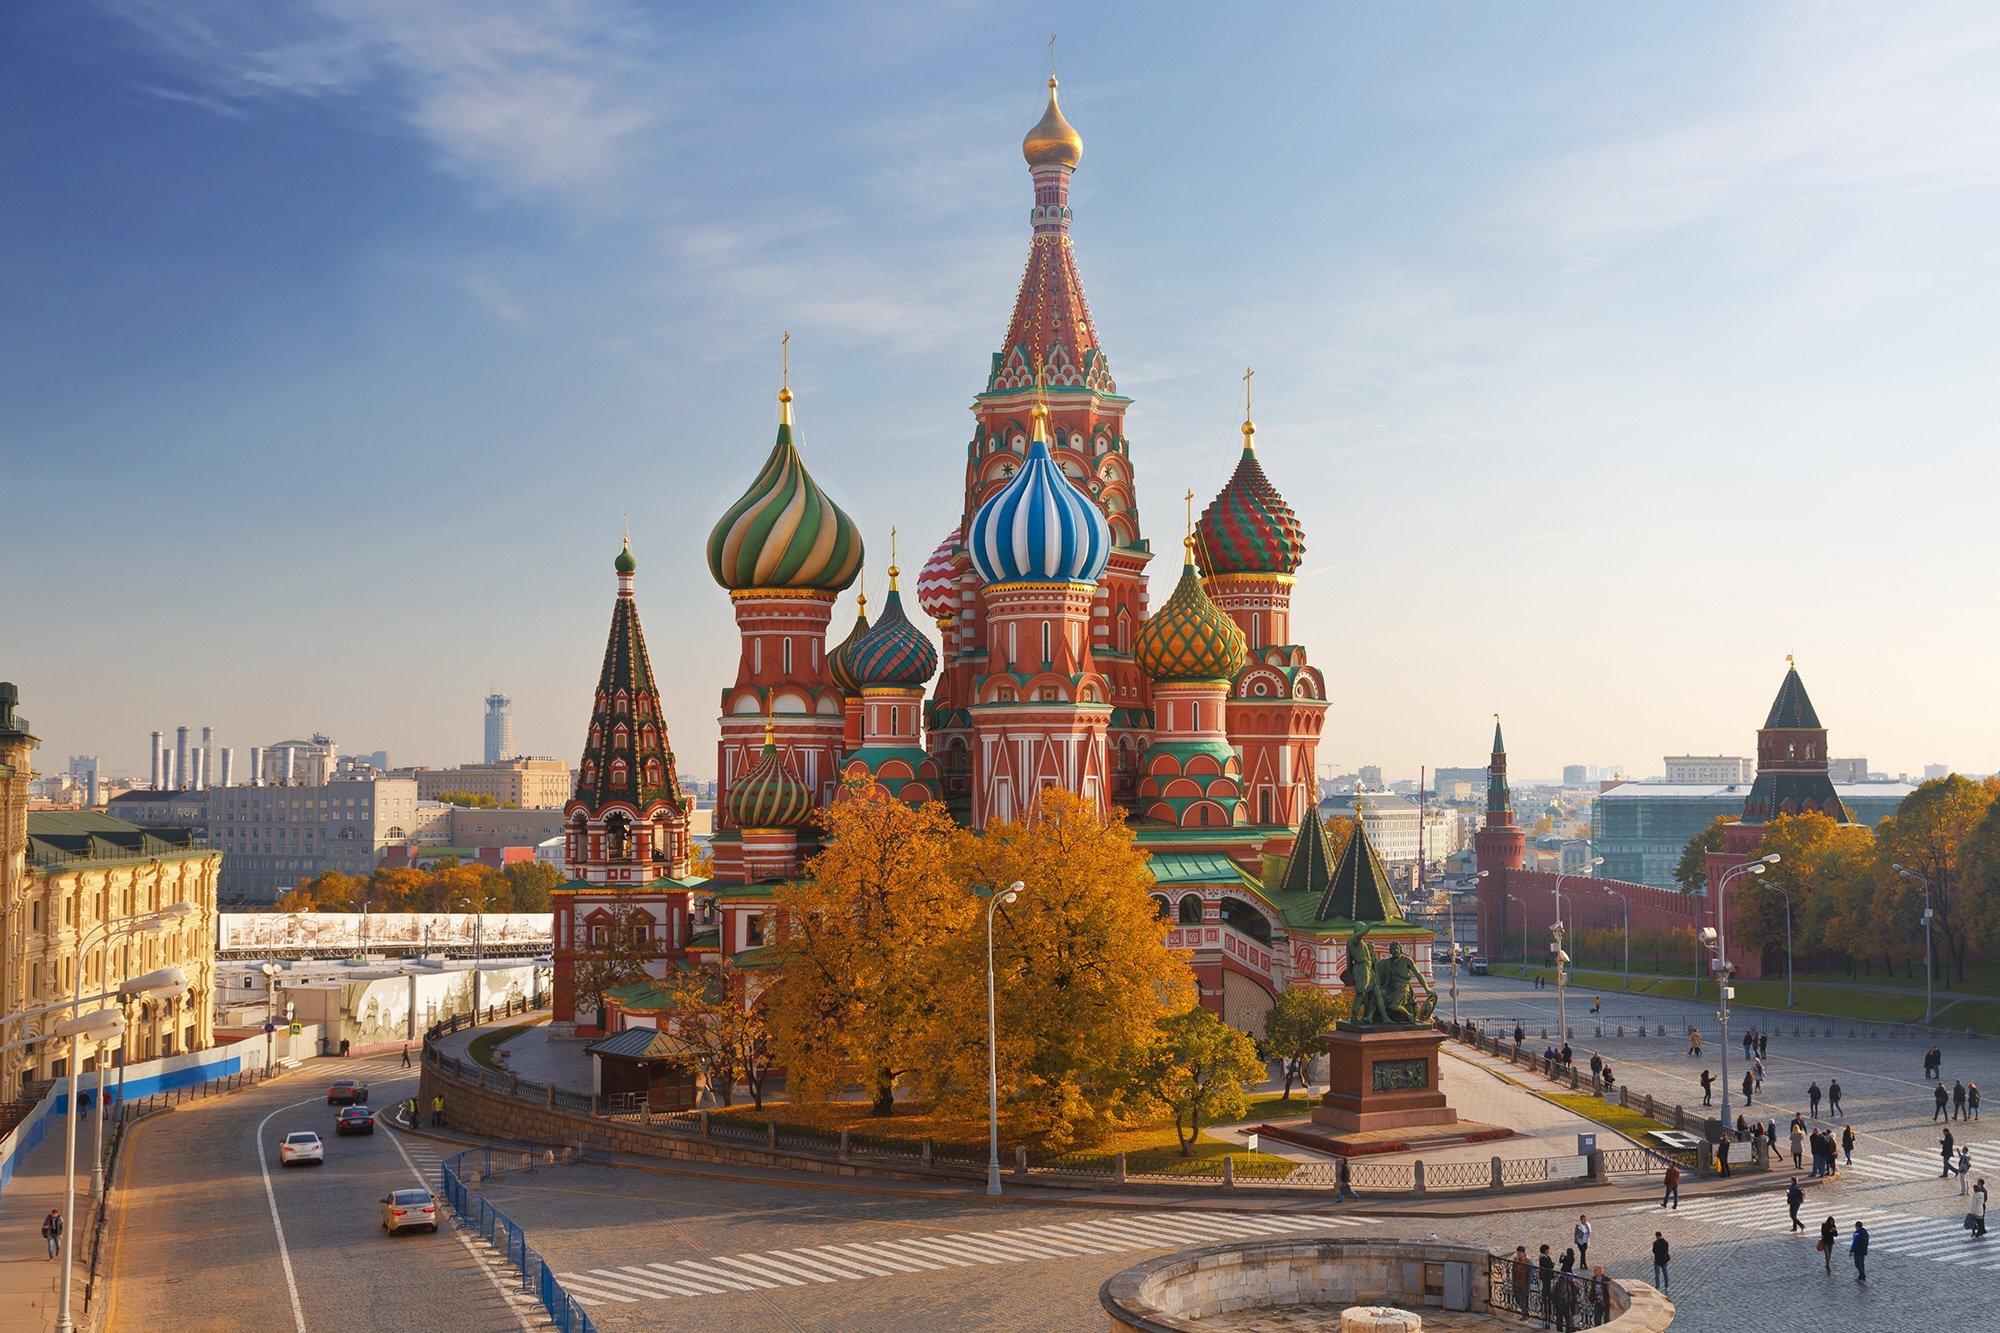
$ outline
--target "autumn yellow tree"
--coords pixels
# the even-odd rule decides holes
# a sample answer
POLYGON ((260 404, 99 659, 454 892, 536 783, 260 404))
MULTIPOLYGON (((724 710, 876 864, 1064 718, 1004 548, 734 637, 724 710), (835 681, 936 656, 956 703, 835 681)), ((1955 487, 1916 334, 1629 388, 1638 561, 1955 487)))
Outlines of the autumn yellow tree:
POLYGON ((765 1000, 771 1037, 796 1100, 826 1099, 857 1082, 868 1091, 873 1115, 893 1115, 896 1090, 918 1073, 918 1064, 931 1052, 947 952, 942 946, 974 930, 980 906, 961 874, 961 844, 968 836, 939 804, 912 807, 873 785, 852 788, 819 815, 825 847, 807 864, 805 877, 778 890, 774 904, 781 926, 771 954, 781 976, 765 1000))
POLYGON ((1247 1109, 1244 1085, 1265 1075, 1265 1068, 1249 1036, 1221 1021, 1208 1011, 1197 1007, 1158 1021, 1158 1037, 1146 1073, 1147 1087, 1171 1111, 1182 1156, 1190 1156, 1204 1124, 1215 1124, 1244 1114, 1247 1109))
POLYGON ((1924 934, 1910 923, 1920 921, 1926 890, 1933 916, 1933 945, 1951 964, 1944 977, 1949 986, 1952 970, 1963 984, 1965 959, 1981 911, 1961 871, 1961 850, 2000 795, 2000 779, 1989 778, 1981 782, 1953 774, 1921 784, 1878 828, 1875 873, 1875 922, 1879 932, 1923 948, 1924 934), (1897 865, 1914 875, 1921 884, 1898 872, 1897 865))
POLYGON ((674 973, 668 982, 672 1003, 671 1032, 699 1052, 710 1077, 710 1086, 724 1107, 732 1103, 735 1083, 741 1079, 755 1106, 761 1108, 765 1082, 772 1067, 773 1055, 762 1005, 745 999, 740 975, 704 967, 686 967, 674 973))
POLYGON ((1769 886, 1773 881, 1791 892, 1794 948, 1801 955, 1823 947, 1845 952, 1866 949, 1870 872, 1875 852, 1875 835, 1864 825, 1839 823, 1818 811, 1777 817, 1765 824, 1758 854, 1778 853, 1781 859, 1768 876, 1751 878, 1737 889, 1730 930, 1752 949, 1779 948, 1784 942, 1784 896, 1769 886))
MULTIPOLYGON (((1024 891, 995 911, 994 938, 999 1081, 1017 1129, 1052 1147, 1087 1138, 1144 1108, 1146 1098, 1134 1093, 1134 1071, 1156 1040, 1155 1022, 1194 1003, 1195 979, 1183 955, 1165 947, 1170 923, 1159 918, 1149 896, 1154 880, 1121 814, 1102 818, 1091 802, 1064 789, 1047 788, 1026 820, 989 825, 980 837, 963 839, 956 876, 988 893, 1021 882, 1024 891)), ((976 917, 972 927, 947 937, 940 974, 947 988, 939 997, 923 1085, 940 1104, 983 1105, 987 1083, 985 923, 976 917)))

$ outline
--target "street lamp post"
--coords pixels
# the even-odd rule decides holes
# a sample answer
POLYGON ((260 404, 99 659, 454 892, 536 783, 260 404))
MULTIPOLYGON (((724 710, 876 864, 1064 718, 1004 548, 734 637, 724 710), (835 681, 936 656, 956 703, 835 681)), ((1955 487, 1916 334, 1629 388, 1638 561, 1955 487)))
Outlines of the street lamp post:
MULTIPOLYGON (((128 1027, 127 1006, 134 999, 161 999, 170 1001, 186 993, 187 985, 184 971, 176 965, 121 982, 116 995, 120 1021, 118 1099, 121 1112, 123 1107, 124 1049, 128 1027)), ((103 1150, 104 1126, 110 1112, 104 1089, 105 1056, 101 1053, 98 1063, 97 1114, 94 1124, 94 1149, 90 1193, 93 1200, 101 1198, 103 1193, 103 1150)))
POLYGON ((1525 901, 1509 893, 1507 899, 1521 906, 1521 931, 1522 935, 1521 956, 1525 980, 1528 957, 1527 946, 1527 917, 1525 901))
POLYGON ((997 1097, 997 1034, 994 947, 994 916, 998 906, 1013 902, 1024 889, 1024 883, 1016 880, 1005 891, 995 894, 989 901, 986 917, 987 953, 987 986, 989 1033, 989 1157, 986 1188, 986 1195, 998 1197, 1002 1192, 998 1148, 997 1097))
POLYGON ((1906 869, 1898 863, 1891 867, 1901 875, 1918 883, 1923 893, 1924 908, 1922 919, 1925 928, 1926 944, 1926 1009, 1923 1022, 1928 1026, 1934 1021, 1933 980, 1933 950, 1932 927, 1934 913, 1930 901, 1928 877, 1906 869))
POLYGON ((1781 893, 1785 899, 1786 921, 1787 1002, 1787 1007, 1794 1007, 1793 918, 1793 909, 1789 891, 1782 886, 1766 881, 1766 887, 1781 893))
POLYGON ((1704 941, 1715 955, 1710 966, 1716 975, 1720 1004, 1717 1016, 1719 1022, 1723 1096, 1721 1119, 1726 1128, 1730 1120, 1731 1087, 1729 1073, 1728 1003, 1733 991, 1728 981, 1733 969, 1727 958, 1726 931, 1726 893, 1731 881, 1745 874, 1764 875, 1767 866, 1781 860, 1777 852, 1734 867, 1724 872, 1714 887, 1717 926, 1702 931, 1704 941))
POLYGON ((261 965, 260 970, 265 979, 267 995, 267 1018, 265 1026, 266 1049, 265 1078, 271 1075, 273 1060, 273 1040, 275 1021, 275 977, 283 970, 273 962, 266 962, 261 965))
POLYGON ((61 1286, 56 1333, 73 1333, 74 1325, 71 1314, 71 1301, 74 1261, 75 1214, 76 1120, 80 1042, 99 1043, 123 1035, 123 1018, 116 1010, 97 1010, 89 1014, 72 1017, 55 1026, 55 1036, 69 1039, 67 1087, 65 1166, 65 1201, 63 1214, 61 1286))
MULTIPOLYGON (((1458 996, 1459 950, 1456 939, 1456 913, 1455 904, 1451 896, 1447 893, 1447 912, 1451 965, 1450 997, 1452 1004, 1452 1023, 1455 1030, 1459 1024, 1458 996)), ((1475 888, 1478 880, 1488 877, 1490 871, 1480 870, 1473 877, 1475 888)))
POLYGON ((1623 945, 1623 978, 1622 989, 1629 991, 1630 975, 1629 903, 1624 893, 1606 888, 1603 892, 1621 901, 1622 920, 1621 931, 1623 945))
MULTIPOLYGON (((1564 1042, 1568 1039, 1566 1019, 1566 977, 1568 958, 1563 946, 1567 931, 1567 925, 1563 918, 1562 883, 1568 872, 1557 870, 1555 889, 1555 920, 1551 932, 1555 936, 1554 949, 1558 998, 1559 1035, 1564 1042)), ((1603 857, 1596 857, 1587 862, 1589 869, 1603 865, 1603 857)), ((1573 840, 1587 844, 1588 840, 1573 840)))

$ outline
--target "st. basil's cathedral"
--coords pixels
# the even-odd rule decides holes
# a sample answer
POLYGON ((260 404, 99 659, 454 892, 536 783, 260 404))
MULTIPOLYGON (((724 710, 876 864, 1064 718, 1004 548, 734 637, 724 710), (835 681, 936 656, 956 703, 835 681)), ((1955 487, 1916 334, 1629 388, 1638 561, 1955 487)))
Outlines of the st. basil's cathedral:
POLYGON ((710 575, 730 595, 741 640, 735 680, 722 691, 712 879, 691 876, 690 803, 679 784, 634 598, 635 560, 629 546, 616 557, 617 600, 574 800, 565 809, 571 882, 555 892, 556 1032, 596 1033, 661 1002, 647 984, 613 990, 600 1014, 573 1002, 577 968, 621 932, 653 958, 654 976, 688 959, 752 973, 766 964, 775 893, 818 848, 812 813, 858 781, 914 803, 938 801, 972 828, 1026 816, 1043 787, 1058 786, 1125 813, 1155 877, 1154 901, 1196 970, 1203 1004, 1243 1030, 1261 1033, 1265 1012, 1288 985, 1336 988, 1353 922, 1379 922, 1369 940, 1381 952, 1399 940, 1429 973, 1431 931, 1409 923, 1364 832, 1335 848, 1318 817, 1316 752, 1328 708, 1323 677, 1291 635, 1291 600, 1305 545, 1302 525, 1259 463, 1253 421, 1244 420, 1236 468, 1184 537, 1178 583, 1150 615, 1146 574, 1154 553, 1142 530, 1126 411, 1086 301, 1071 242, 1070 186, 1084 143, 1061 112, 1052 77, 1045 112, 1022 142, 1033 185, 1030 252, 1001 349, 993 355, 966 454, 963 510, 915 578, 915 605, 934 624, 941 651, 906 610, 892 551, 887 595, 872 620, 863 594, 847 635, 826 646, 837 603, 862 572, 863 542, 855 524, 809 473, 794 438, 790 387, 781 390, 778 436, 759 473, 715 524, 706 547, 710 575))

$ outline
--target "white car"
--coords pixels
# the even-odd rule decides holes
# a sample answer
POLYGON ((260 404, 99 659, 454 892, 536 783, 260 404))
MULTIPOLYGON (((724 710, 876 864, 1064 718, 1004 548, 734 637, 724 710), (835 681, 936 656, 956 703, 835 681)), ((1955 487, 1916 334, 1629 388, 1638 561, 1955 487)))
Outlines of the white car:
POLYGON ((406 1228, 425 1227, 434 1233, 438 1230, 437 1204, 427 1189, 405 1189, 396 1191, 381 1200, 382 1227, 393 1235, 406 1228))
POLYGON ((294 1131, 287 1134, 279 1146, 281 1165, 286 1167, 305 1162, 324 1164, 324 1148, 321 1140, 316 1133, 309 1131, 294 1131))

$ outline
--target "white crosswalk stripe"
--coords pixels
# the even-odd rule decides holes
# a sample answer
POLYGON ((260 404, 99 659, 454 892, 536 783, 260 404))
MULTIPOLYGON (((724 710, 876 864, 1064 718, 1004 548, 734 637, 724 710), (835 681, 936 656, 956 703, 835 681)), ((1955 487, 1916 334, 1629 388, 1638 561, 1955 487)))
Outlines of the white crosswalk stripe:
MULTIPOLYGON (((1842 1173, 1877 1180, 1913 1180, 1942 1178, 1942 1158, 1939 1152, 1901 1151, 1888 1153, 1858 1156, 1853 1163, 1842 1167, 1842 1173)), ((1976 1171, 2000 1171, 2000 1143, 1981 1143, 1968 1145, 1976 1171)))
MULTIPOLYGON (((1987 1249, 1983 1242, 1973 1242, 1964 1228, 1962 1211, 1943 1217, 1879 1210, 1846 1211, 1836 1208, 1834 1215, 1841 1228, 1840 1251, 1844 1256, 1854 1221, 1858 1219, 1870 1230, 1870 1252, 1918 1256, 1936 1262, 2000 1271, 2000 1248, 1987 1249)), ((1791 1223, 1781 1197, 1766 1194, 1750 1199, 1693 1200, 1683 1205, 1677 1216, 1696 1222, 1757 1231, 1790 1230, 1791 1223)), ((1816 1204, 1801 1213, 1808 1223, 1802 1237, 1817 1239, 1818 1227, 1812 1215, 1824 1216, 1824 1204, 1816 1204)), ((1659 1212, 1656 1205, 1645 1205, 1625 1210, 1631 1214, 1659 1212)))
POLYGON ((906 1232, 883 1238, 558 1273, 564 1288, 580 1302, 619 1304, 865 1280, 950 1269, 1076 1258, 1085 1255, 1188 1248, 1234 1240, 1288 1235, 1371 1224, 1374 1219, 1354 1216, 1178 1212, 1128 1213, 1074 1222, 1052 1222, 986 1232, 906 1232))

